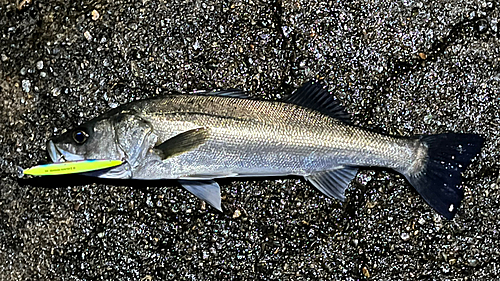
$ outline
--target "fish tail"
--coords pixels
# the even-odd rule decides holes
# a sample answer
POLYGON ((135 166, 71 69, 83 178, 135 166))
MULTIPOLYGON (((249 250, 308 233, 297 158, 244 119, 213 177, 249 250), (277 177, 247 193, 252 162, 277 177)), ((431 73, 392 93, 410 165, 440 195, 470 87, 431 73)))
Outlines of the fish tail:
POLYGON ((466 134, 447 133, 443 134, 424 136, 420 137, 420 141, 427 147, 427 156, 425 160, 424 166, 418 173, 412 174, 407 174, 403 173, 410 183, 429 205, 442 215, 448 219, 452 219, 456 213, 464 196, 464 191, 460 185, 462 179, 461 174, 479 152, 484 142, 484 138, 475 134, 466 134))

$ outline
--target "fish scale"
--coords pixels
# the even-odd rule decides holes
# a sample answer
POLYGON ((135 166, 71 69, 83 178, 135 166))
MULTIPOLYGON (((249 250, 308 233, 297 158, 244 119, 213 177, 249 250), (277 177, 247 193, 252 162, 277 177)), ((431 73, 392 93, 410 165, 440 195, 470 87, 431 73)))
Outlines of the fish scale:
MULTIPOLYGON (((223 166, 232 168, 235 172, 249 177, 248 171, 240 173, 234 160, 221 155, 222 159, 206 160, 214 157, 214 150, 225 147, 225 153, 232 153, 230 148, 234 148, 234 153, 259 167, 263 165, 275 167, 267 171, 274 176, 278 173, 291 174, 311 173, 343 165, 368 166, 380 166, 403 169, 411 165, 414 158, 415 140, 392 137, 372 132, 343 123, 333 118, 300 106, 278 102, 270 102, 214 96, 170 96, 160 100, 150 100, 135 106, 146 109, 141 113, 141 117, 150 122, 160 140, 166 140, 179 132, 200 127, 208 128, 211 133, 207 142, 196 150, 189 152, 175 160, 178 166, 189 166, 193 172, 199 169, 211 169, 206 162, 218 162, 223 166), (305 170, 299 165, 314 152, 318 165, 305 170), (159 115, 151 111, 151 104, 163 104, 163 114, 159 115), (260 156, 274 154, 276 150, 282 152, 275 157, 260 156), (263 161, 275 158, 277 163, 268 164, 263 161), (182 112, 176 112, 179 104, 184 104, 182 112), (291 155, 294 161, 286 161, 291 155), (264 159, 260 163, 254 159, 264 159), (176 124, 168 127, 164 124, 176 124), (206 157, 199 156, 204 153, 206 157)), ((183 169, 179 174, 190 173, 183 169)))

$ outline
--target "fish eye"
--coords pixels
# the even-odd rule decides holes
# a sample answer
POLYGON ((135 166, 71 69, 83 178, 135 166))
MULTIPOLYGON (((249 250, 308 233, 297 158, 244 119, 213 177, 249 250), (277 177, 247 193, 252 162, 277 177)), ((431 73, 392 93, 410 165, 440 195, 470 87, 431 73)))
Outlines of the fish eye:
POLYGON ((78 144, 82 144, 87 140, 89 135, 84 131, 82 130, 76 130, 73 134, 73 140, 78 144))

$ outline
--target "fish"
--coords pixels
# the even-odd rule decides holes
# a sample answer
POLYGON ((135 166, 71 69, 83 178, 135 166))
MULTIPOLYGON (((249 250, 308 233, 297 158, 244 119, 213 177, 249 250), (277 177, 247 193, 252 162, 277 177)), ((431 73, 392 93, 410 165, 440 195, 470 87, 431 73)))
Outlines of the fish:
POLYGON ((464 196, 461 174, 480 151, 485 139, 474 133, 446 133, 406 137, 384 134, 354 125, 345 109, 319 81, 309 81, 284 100, 276 101, 253 98, 239 90, 226 90, 192 94, 173 94, 127 103, 111 110, 77 127, 47 141, 48 154, 53 162, 76 161, 88 159, 115 159, 123 161, 122 165, 105 170, 90 172, 86 175, 103 178, 151 180, 176 179, 182 187, 222 212, 220 187, 216 180, 222 178, 285 176, 301 176, 328 197, 346 201, 345 191, 356 176, 359 168, 379 167, 392 170, 404 176, 408 182, 435 211, 450 220, 454 217, 464 196))

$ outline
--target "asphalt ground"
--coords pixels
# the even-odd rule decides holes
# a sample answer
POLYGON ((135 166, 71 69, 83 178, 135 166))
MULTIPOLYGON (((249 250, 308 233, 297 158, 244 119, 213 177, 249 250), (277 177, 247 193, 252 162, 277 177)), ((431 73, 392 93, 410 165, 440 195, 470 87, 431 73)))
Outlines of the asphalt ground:
POLYGON ((76 1, 36 0, 19 2, 0 0, 0 280, 382 280, 492 280, 500 277, 499 222, 500 91, 499 3, 494 1, 273 1, 76 1), (251 181, 221 181, 224 213, 219 213, 172 182, 105 182, 74 176, 17 179, 17 165, 25 168, 48 161, 45 140, 125 102, 172 93, 209 89, 239 88, 257 97, 281 100, 309 79, 320 79, 348 110, 356 124, 376 131, 407 136, 448 132, 473 132, 486 137, 485 147, 464 174, 465 199, 456 217, 451 222, 436 214, 398 173, 379 169, 362 169, 348 190, 346 203, 328 199, 301 179, 255 179, 251 181))

